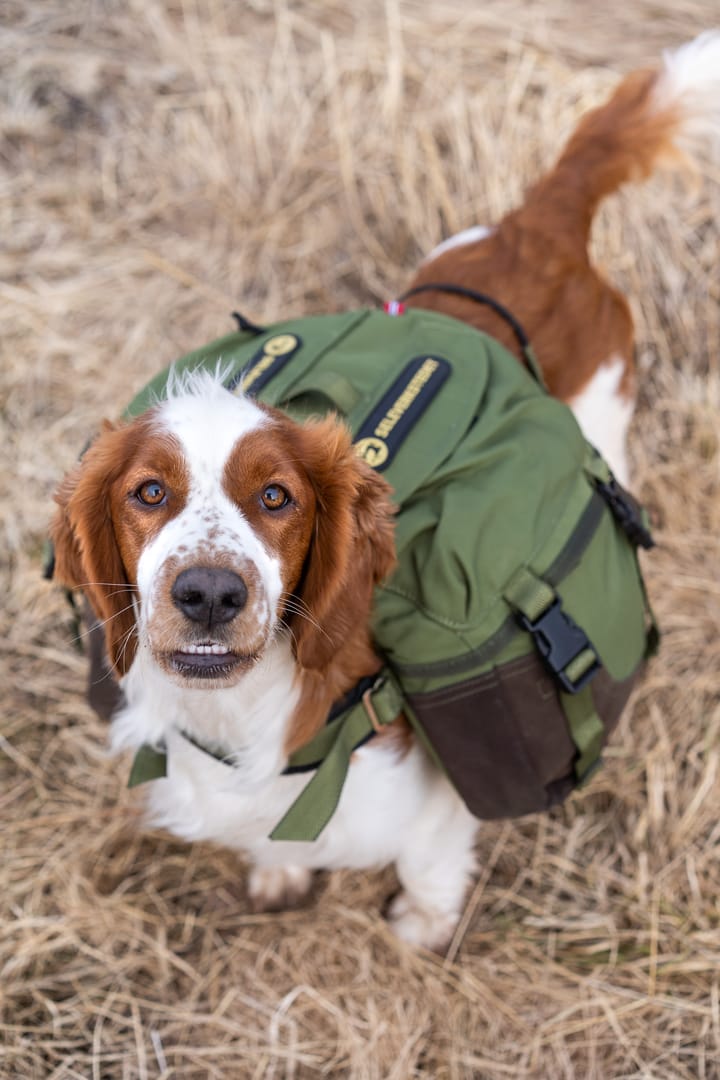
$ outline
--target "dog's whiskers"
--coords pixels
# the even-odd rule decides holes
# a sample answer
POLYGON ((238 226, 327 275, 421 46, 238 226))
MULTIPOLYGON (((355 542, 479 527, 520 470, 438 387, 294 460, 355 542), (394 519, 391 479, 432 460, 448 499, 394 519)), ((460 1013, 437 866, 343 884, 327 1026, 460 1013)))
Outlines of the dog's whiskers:
MULTIPOLYGON (((330 636, 321 625, 313 616, 309 609, 302 599, 298 597, 289 595, 281 599, 284 609, 284 613, 294 614, 301 618, 305 619, 310 625, 329 640, 330 636)), ((296 640, 294 634, 292 640, 296 640)))
MULTIPOLYGON (((133 602, 122 608, 104 620, 94 620, 91 626, 86 630, 77 635, 73 640, 73 644, 77 643, 88 637, 96 630, 104 627, 112 622, 117 618, 131 610, 136 614, 136 607, 135 600, 133 597, 133 602)), ((130 630, 134 630, 134 625, 130 630)))
POLYGON ((114 588, 119 592, 139 592, 138 585, 127 582, 86 581, 76 583, 78 588, 95 587, 101 587, 114 588))
POLYGON ((122 675, 122 670, 120 667, 120 662, 124 660, 126 652, 133 635, 136 631, 136 628, 133 624, 123 636, 123 637, 116 661, 112 662, 110 670, 122 675))

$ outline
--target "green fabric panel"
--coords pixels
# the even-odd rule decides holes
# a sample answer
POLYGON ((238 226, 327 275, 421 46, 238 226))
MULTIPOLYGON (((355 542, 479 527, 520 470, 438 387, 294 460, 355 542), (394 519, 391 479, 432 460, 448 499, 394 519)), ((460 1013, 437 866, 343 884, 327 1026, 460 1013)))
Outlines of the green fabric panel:
POLYGON ((530 371, 537 382, 543 389, 547 389, 544 374, 535 354, 534 350, 530 344, 523 348, 523 355, 530 371))
MULTIPOLYGON (((339 375, 331 371, 318 372, 314 379, 313 396, 317 397, 320 404, 323 400, 327 403, 322 411, 323 413, 328 411, 328 407, 336 409, 343 414, 347 414, 358 405, 360 398, 360 393, 356 386, 344 375, 339 375)), ((315 408, 322 408, 321 404, 315 408)))
MULTIPOLYGON (((593 537, 574 568, 556 587, 564 610, 585 631, 601 662, 613 679, 623 681, 634 672, 656 638, 653 632, 636 555, 608 511, 603 517, 593 537)), ((503 610, 511 629, 508 638, 497 651, 492 651, 475 666, 459 665, 457 675, 449 663, 444 671, 441 664, 424 675, 420 664, 413 664, 412 673, 402 672, 402 683, 407 693, 428 693, 517 659, 535 649, 531 636, 518 628, 513 634, 509 608, 504 603, 503 610)), ((432 634, 428 632, 422 654, 430 657, 432 634)), ((575 661, 581 664, 582 653, 575 661)))
MULTIPOLYGON (((371 313, 366 308, 357 311, 331 315, 310 316, 303 319, 274 324, 268 331, 268 337, 281 333, 295 333, 301 338, 302 346, 287 365, 282 368, 257 394, 257 399, 273 406, 284 407, 287 400, 308 371, 321 369, 324 375, 323 382, 327 381, 326 371, 333 372, 333 368, 324 363, 328 355, 335 355, 338 350, 345 350, 348 341, 352 341, 371 313)), ((262 345, 262 338, 253 344, 250 356, 262 345)), ((316 388, 322 395, 327 396, 325 385, 316 388)), ((344 411, 339 403, 333 402, 333 407, 340 412, 344 411)), ((249 356, 244 358, 245 364, 249 356)))
POLYGON ((614 679, 621 682, 635 671, 646 650, 646 620, 643 587, 636 554, 608 511, 578 565, 557 587, 564 609, 583 629, 596 650, 603 665, 614 679))
MULTIPOLYGON (((369 312, 340 343, 324 353, 316 364, 309 366, 281 394, 274 391, 272 381, 267 390, 273 390, 273 400, 300 421, 309 415, 309 406, 321 395, 327 399, 333 394, 328 375, 351 382, 358 394, 358 402, 346 417, 349 428, 356 432, 410 361, 425 354, 447 358, 452 366, 452 374, 432 399, 420 422, 411 429, 390 466, 383 474, 393 488, 396 501, 404 507, 409 499, 434 473, 439 463, 453 455, 480 410, 490 369, 489 338, 454 320, 419 310, 397 319, 380 312, 369 312)), ((332 401, 340 413, 344 412, 342 399, 332 401)), ((519 364, 508 354, 510 364, 521 370, 519 364)))
POLYGON ((529 566, 540 576, 568 541, 590 497, 590 486, 580 467, 585 455, 585 443, 569 409, 542 393, 531 378, 503 349, 488 349, 488 381, 475 424, 470 425, 452 453, 438 463, 430 480, 405 500, 396 528, 399 567, 384 589, 378 591, 374 627, 378 640, 394 665, 401 667, 428 653, 427 642, 431 640, 434 659, 450 659, 475 648, 495 634, 508 617, 508 606, 502 598, 503 587, 519 566, 529 566))

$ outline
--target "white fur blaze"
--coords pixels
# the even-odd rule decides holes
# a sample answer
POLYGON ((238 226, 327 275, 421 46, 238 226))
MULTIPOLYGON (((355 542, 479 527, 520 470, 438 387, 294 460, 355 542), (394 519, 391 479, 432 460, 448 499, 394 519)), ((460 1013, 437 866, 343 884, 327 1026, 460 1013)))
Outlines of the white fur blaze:
POLYGON ((425 263, 429 262, 438 256, 451 249, 469 244, 478 242, 485 239, 494 233, 495 228, 478 225, 468 228, 444 240, 431 251, 422 261, 425 263))
POLYGON ((684 142, 683 136, 708 138, 714 141, 720 140, 720 29, 705 31, 696 38, 674 50, 668 50, 663 55, 663 66, 655 86, 655 99, 657 107, 661 109, 676 104, 682 107, 683 122, 678 143, 684 142))
POLYGON ((628 486, 630 477, 627 453, 627 434, 634 408, 634 401, 622 394, 620 388, 626 365, 619 357, 612 358, 598 368, 580 393, 569 404, 586 438, 604 457, 618 480, 624 486, 628 486))

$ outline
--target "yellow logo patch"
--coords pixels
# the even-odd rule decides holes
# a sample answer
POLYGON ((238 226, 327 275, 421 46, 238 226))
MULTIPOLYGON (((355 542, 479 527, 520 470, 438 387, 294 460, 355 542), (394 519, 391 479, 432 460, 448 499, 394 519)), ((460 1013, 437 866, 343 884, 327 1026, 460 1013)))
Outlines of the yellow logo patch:
POLYGON ((279 358, 288 357, 297 350, 300 344, 299 337, 289 333, 283 333, 270 338, 264 343, 260 352, 253 359, 252 365, 245 373, 235 389, 235 393, 246 393, 259 380, 266 381, 262 378, 267 374, 279 358))
POLYGON ((426 409, 450 373, 450 365, 444 358, 425 354, 416 357, 407 363, 399 375, 357 430, 355 446, 359 457, 374 469, 381 471, 389 466, 400 446, 426 409))
POLYGON ((359 457, 373 468, 378 468, 386 462, 389 452, 387 444, 381 439, 372 435, 361 440, 355 444, 355 449, 359 457))

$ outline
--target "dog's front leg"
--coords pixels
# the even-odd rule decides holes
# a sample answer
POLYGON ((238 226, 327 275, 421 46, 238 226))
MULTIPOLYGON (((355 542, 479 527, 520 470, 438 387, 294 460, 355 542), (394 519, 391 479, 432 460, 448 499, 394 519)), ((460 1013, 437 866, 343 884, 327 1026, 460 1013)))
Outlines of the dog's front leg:
POLYGON ((297 865, 289 864, 282 866, 253 866, 249 873, 248 884, 248 894, 252 910, 257 913, 264 912, 276 912, 301 906, 309 895, 313 880, 313 873, 310 869, 297 865))
POLYGON ((389 904, 388 921, 394 933, 406 943, 443 953, 450 943, 462 913, 466 892, 476 865, 474 846, 478 823, 458 801, 454 812, 435 822, 421 823, 395 864, 402 889, 389 904))

